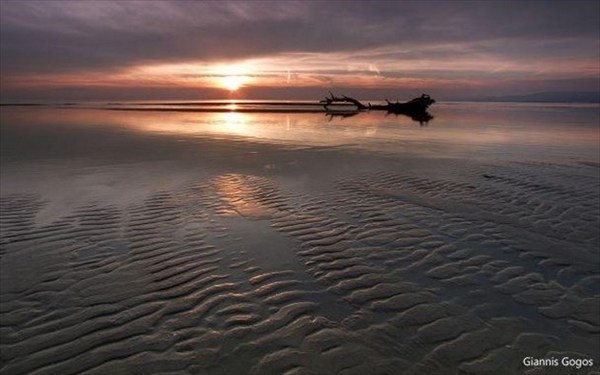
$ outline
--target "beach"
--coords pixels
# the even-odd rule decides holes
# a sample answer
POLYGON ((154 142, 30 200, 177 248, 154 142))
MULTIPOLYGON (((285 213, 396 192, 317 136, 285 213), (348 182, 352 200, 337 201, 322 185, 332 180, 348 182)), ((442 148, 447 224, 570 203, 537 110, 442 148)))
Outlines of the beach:
POLYGON ((428 124, 375 111, 346 116, 299 110, 292 104, 254 103, 211 105, 168 103, 23 107, 6 105, 1 111, 0 218, 0 374, 513 374, 586 373, 600 369, 600 144, 598 105, 450 102, 434 104, 428 124), (526 358, 580 359, 579 365, 527 366, 526 358))

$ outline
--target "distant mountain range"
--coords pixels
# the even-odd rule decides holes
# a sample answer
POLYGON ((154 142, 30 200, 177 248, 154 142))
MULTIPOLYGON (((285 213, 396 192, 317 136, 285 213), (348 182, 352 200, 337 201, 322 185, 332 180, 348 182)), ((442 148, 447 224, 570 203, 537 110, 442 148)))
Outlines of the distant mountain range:
POLYGON ((577 103, 600 103, 600 91, 595 92, 540 92, 531 94, 521 95, 495 96, 485 97, 476 99, 476 101, 514 102, 546 102, 577 103))

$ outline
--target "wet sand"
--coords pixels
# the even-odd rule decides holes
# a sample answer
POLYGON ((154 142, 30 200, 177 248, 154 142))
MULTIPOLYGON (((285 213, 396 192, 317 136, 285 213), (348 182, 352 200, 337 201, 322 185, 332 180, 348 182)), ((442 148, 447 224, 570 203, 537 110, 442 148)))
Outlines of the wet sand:
POLYGON ((488 107, 475 103, 468 112, 451 105, 439 105, 435 120, 424 128, 406 118, 369 114, 330 121, 320 114, 208 114, 32 108, 3 108, 1 122, 0 356, 2 374, 454 374, 573 373, 574 367, 524 367, 522 358, 592 358, 595 365, 574 373, 598 371, 600 344, 600 173, 597 108, 532 107, 488 107))

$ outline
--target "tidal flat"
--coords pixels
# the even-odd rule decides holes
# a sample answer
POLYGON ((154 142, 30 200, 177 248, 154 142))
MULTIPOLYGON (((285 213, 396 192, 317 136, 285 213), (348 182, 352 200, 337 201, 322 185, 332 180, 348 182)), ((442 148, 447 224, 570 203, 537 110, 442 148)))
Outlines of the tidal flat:
POLYGON ((438 103, 432 109, 434 119, 424 125, 402 116, 362 113, 348 117, 312 112, 260 111, 261 103, 231 103, 220 113, 171 103, 146 105, 2 107, 0 122, 0 353, 2 374, 518 374, 573 373, 574 367, 526 367, 523 358, 593 358, 594 365, 577 371, 599 371, 600 335, 600 122, 597 105, 486 103, 438 103))

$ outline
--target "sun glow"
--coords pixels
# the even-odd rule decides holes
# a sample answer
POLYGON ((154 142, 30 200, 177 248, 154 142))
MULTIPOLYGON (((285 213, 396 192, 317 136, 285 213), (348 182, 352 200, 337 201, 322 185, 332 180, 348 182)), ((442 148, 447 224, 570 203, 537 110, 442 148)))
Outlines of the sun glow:
POLYGON ((232 76, 227 76, 219 77, 219 85, 224 88, 230 91, 236 91, 247 83, 250 77, 244 76, 234 75, 232 76))
POLYGON ((254 71, 253 67, 249 64, 235 64, 231 65, 219 65, 212 67, 211 71, 215 76, 215 83, 217 86, 233 92, 247 85, 252 79, 252 74, 254 71))

